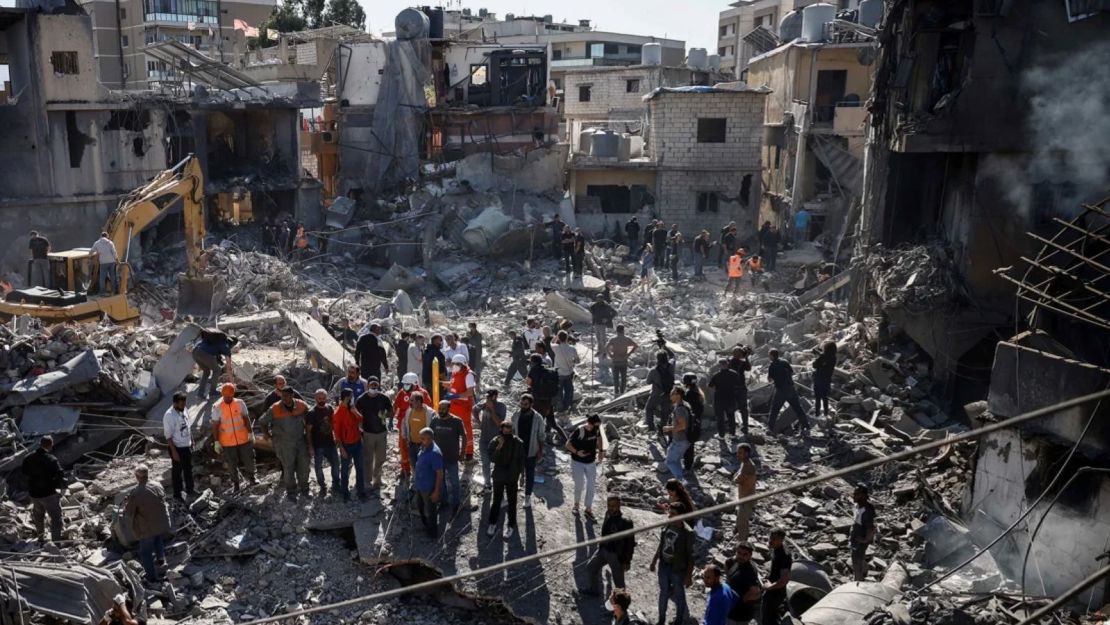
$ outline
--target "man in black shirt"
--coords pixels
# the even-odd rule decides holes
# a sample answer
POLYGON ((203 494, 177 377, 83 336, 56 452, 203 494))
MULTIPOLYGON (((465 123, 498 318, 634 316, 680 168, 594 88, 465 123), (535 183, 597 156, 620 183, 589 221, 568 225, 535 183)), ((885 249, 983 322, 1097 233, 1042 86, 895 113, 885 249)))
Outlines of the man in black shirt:
POLYGON ((793 381, 793 371, 790 364, 780 359, 780 352, 776 349, 771 349, 768 354, 771 361, 768 368, 768 380, 774 383, 775 388, 771 403, 770 412, 768 419, 768 430, 774 434, 777 417, 784 404, 789 404, 794 411, 800 423, 803 435, 807 435, 809 430, 809 423, 808 418, 802 406, 793 381))
POLYGON ((408 371, 408 349, 410 345, 411 334, 406 331, 402 331, 400 338, 396 343, 395 347, 398 359, 398 377, 408 371))
POLYGON ((49 515, 51 523, 51 540, 56 543, 62 540, 63 523, 64 519, 60 503, 60 495, 58 491, 66 486, 64 472, 60 463, 53 453, 53 438, 47 435, 42 437, 38 448, 23 461, 21 469, 27 480, 28 493, 32 502, 32 519, 38 539, 43 540, 45 516, 49 515))
POLYGON ((570 274, 572 270, 572 259, 576 240, 575 235, 569 225, 565 226, 561 235, 562 257, 564 268, 564 273, 570 274))
POLYGON ((359 337, 355 347, 355 359, 366 378, 374 377, 381 378, 383 368, 385 372, 389 370, 385 355, 385 351, 380 340, 381 326, 375 323, 370 325, 368 332, 359 337))
MULTIPOLYGON (((658 618, 660 623, 665 623, 669 599, 673 597, 676 605, 675 623, 685 623, 688 613, 686 591, 692 584, 692 576, 694 560, 694 533, 683 521, 674 521, 663 528, 660 537, 660 543, 648 569, 654 573, 658 562, 659 572, 658 618)), ((673 502, 668 505, 668 516, 672 518, 691 512, 683 502, 673 502)))
POLYGON ((749 542, 742 542, 737 545, 735 558, 726 559, 725 572, 728 584, 740 598, 740 602, 734 604, 728 616, 730 622, 747 625, 756 615, 759 609, 762 592, 762 587, 757 570, 751 560, 753 548, 749 542))
POLYGON ((592 324, 595 332, 596 350, 599 355, 599 360, 603 366, 608 360, 605 347, 608 341, 607 330, 613 327, 613 322, 618 312, 604 298, 604 294, 599 294, 589 308, 592 324))
MULTIPOLYGON (((714 410, 716 417, 718 437, 723 438, 727 429, 730 436, 734 437, 736 433, 736 421, 735 417, 737 397, 742 383, 739 374, 728 367, 728 360, 722 358, 717 362, 720 368, 709 380, 708 387, 714 389, 714 410)), ((746 417, 743 424, 744 432, 748 431, 746 417)))
POLYGON ((511 342, 510 353, 510 365, 507 371, 503 386, 507 389, 514 378, 518 373, 523 378, 527 377, 528 373, 528 347, 524 338, 521 334, 515 331, 510 331, 511 342))
POLYGON ((761 621, 763 625, 779 625, 781 609, 786 599, 786 587, 789 581, 792 562, 792 558, 786 550, 784 544, 786 533, 784 529, 776 528, 770 532, 769 548, 772 552, 772 558, 768 576, 763 588, 763 600, 761 621))
POLYGON ((51 248, 49 240, 42 236, 36 231, 30 231, 29 249, 31 256, 29 267, 28 284, 33 287, 38 286, 51 288, 51 279, 48 255, 51 248))
POLYGON ((387 395, 381 392, 380 380, 376 377, 368 377, 367 382, 367 389, 355 402, 355 408, 362 416, 362 438, 363 448, 362 453, 364 474, 372 476, 372 491, 376 492, 381 488, 383 470, 387 455, 388 444, 387 439, 388 421, 393 414, 392 403, 387 395))
POLYGON ((876 533, 874 506, 869 502, 869 490, 866 486, 860 485, 854 490, 853 497, 856 507, 853 523, 850 532, 850 545, 852 566, 855 582, 865 581, 868 569, 866 555, 868 547, 874 540, 876 533))
POLYGON ((729 361, 729 368, 737 372, 740 380, 739 392, 736 398, 736 405, 741 414, 743 426, 741 431, 746 434, 750 415, 748 399, 748 391, 746 383, 746 375, 753 369, 749 360, 751 349, 746 346, 738 346, 732 349, 732 356, 729 361))
POLYGON ((439 367, 439 382, 449 380, 445 357, 442 351, 443 336, 439 334, 435 334, 431 338, 423 356, 422 363, 422 380, 424 388, 428 389, 432 389, 432 380, 433 364, 439 367))
POLYGON ((704 264, 708 258, 710 246, 711 244, 709 240, 710 235, 708 230, 704 230, 694 239, 693 246, 694 269, 695 267, 694 280, 704 281, 705 277, 703 271, 704 264))
MULTIPOLYGON (((618 540, 602 543, 587 563, 587 572, 589 583, 583 594, 600 595, 601 575, 603 567, 607 565, 611 571, 613 588, 625 588, 625 580, 624 573, 630 569, 636 543, 633 535, 618 540)), ((633 529, 632 521, 623 517, 621 510, 621 500, 618 494, 610 494, 607 499, 607 509, 602 528, 602 537, 633 529)))
POLYGON ((556 260, 560 259, 562 254, 562 241, 565 224, 559 215, 555 213, 549 225, 552 231, 552 247, 553 255, 556 260))
MULTIPOLYGON (((277 375, 274 380, 274 388, 264 399, 262 403, 260 412, 264 412, 282 399, 282 393, 288 384, 286 378, 281 375, 277 375)), ((293 397, 303 401, 303 397, 296 389, 292 389, 293 397)))
POLYGON ((652 234, 653 241, 652 241, 655 252, 654 267, 657 271, 663 270, 666 266, 666 253, 668 237, 668 232, 665 226, 661 221, 657 221, 656 226, 652 234))
POLYGON ((333 407, 329 404, 327 391, 319 388, 315 393, 315 403, 305 417, 306 431, 310 442, 309 455, 312 460, 321 498, 326 497, 327 491, 323 470, 323 461, 327 460, 331 475, 331 481, 333 492, 340 483, 339 470, 339 458, 333 431, 332 422, 333 407))
POLYGON ((731 254, 736 248, 735 225, 735 221, 730 221, 728 225, 720 229, 718 241, 719 245, 717 263, 718 266, 723 266, 727 254, 731 254))
POLYGON ((574 487, 574 505, 573 512, 577 516, 584 486, 585 494, 584 508, 586 517, 590 520, 594 520, 592 506, 595 490, 597 464, 603 461, 604 452, 602 448, 600 435, 601 419, 599 414, 589 414, 585 424, 575 429, 565 447, 571 453, 571 464, 574 487))
POLYGON ((629 248, 632 250, 639 244, 640 226, 636 216, 632 216, 625 226, 625 231, 629 248))

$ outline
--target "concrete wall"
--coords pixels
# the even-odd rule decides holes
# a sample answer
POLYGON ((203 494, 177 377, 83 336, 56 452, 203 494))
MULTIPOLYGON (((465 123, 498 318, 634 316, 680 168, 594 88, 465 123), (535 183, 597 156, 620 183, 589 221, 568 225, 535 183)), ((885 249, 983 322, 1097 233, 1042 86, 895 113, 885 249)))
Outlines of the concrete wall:
POLYGON ((46 102, 69 102, 94 101, 100 99, 105 92, 98 86, 90 17, 74 15, 42 15, 36 16, 32 40, 34 44, 33 53, 38 55, 42 60, 38 77, 42 85, 42 96, 46 102), (62 74, 50 63, 53 52, 72 52, 76 54, 77 74, 62 74))
POLYGON ((758 201, 753 198, 759 198, 759 169, 749 170, 718 171, 672 170, 660 170, 658 177, 655 213, 668 224, 677 223, 689 243, 702 229, 708 229, 713 234, 730 221, 735 221, 739 229, 741 241, 748 241, 757 231, 758 201), (697 211, 697 193, 714 191, 735 198, 739 193, 744 175, 752 175, 750 199, 746 207, 736 201, 721 200, 717 213, 697 211))
POLYGON ((576 70, 567 70, 564 76, 565 114, 567 118, 587 117, 600 118, 619 116, 630 119, 638 119, 646 109, 643 96, 660 87, 671 87, 691 85, 693 72, 685 68, 654 66, 631 66, 620 68, 603 68, 576 70), (591 97, 589 102, 579 102, 579 88, 586 85, 591 86, 591 97), (633 92, 628 92, 627 80, 640 80, 639 88, 633 92))
POLYGON ((662 93, 651 99, 650 112, 651 125, 649 142, 651 157, 662 166, 674 168, 726 168, 738 170, 758 171, 760 162, 760 148, 762 143, 763 101, 765 93, 739 92, 707 93, 662 93), (725 143, 697 143, 698 118, 725 118, 727 126, 725 143))
POLYGON ((346 100, 350 106, 372 106, 376 104, 382 78, 379 72, 386 64, 386 46, 384 42, 362 42, 339 47, 340 69, 337 73, 341 82, 340 100, 346 100))
MULTIPOLYGON (((1026 574, 1026 588, 1031 595, 1058 595, 1104 565, 1094 559, 1103 551, 1110 528, 1110 480, 1102 475, 1080 477, 1062 496, 1060 501, 1047 514, 1034 542, 1026 574)), ((1036 473, 1035 480, 1050 479, 1058 469, 1060 449, 1044 439, 1024 437, 1016 430, 1002 430, 980 440, 970 501, 975 502, 965 515, 977 543, 982 544, 994 538, 1026 511, 1025 503, 1040 494, 1040 489, 1028 490, 1027 481, 1036 473)), ((1049 495, 1022 523, 992 550, 992 555, 1006 574, 1013 579, 1020 579, 1025 550, 1034 526, 1045 514, 1053 495, 1049 495)), ((1104 585, 1097 584, 1076 598, 1083 605, 1102 605, 1104 585)))

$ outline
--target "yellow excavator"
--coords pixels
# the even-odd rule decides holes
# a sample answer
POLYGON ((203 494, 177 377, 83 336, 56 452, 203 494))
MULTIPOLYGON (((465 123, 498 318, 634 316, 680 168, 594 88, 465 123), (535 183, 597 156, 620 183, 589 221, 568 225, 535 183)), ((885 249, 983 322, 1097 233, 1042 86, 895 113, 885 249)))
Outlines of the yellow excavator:
POLYGON ((156 221, 181 201, 184 224, 186 272, 178 275, 178 314, 196 317, 212 317, 223 307, 227 286, 221 278, 204 275, 204 180, 199 160, 191 154, 175 166, 162 172, 147 184, 124 197, 107 221, 104 230, 115 245, 120 258, 117 268, 119 283, 112 293, 97 293, 99 263, 88 247, 48 253, 53 288, 35 287, 10 291, 0 302, 0 318, 29 314, 50 323, 71 321, 98 320, 104 315, 119 323, 137 323, 141 313, 127 298, 130 275, 129 257, 132 238, 156 221))

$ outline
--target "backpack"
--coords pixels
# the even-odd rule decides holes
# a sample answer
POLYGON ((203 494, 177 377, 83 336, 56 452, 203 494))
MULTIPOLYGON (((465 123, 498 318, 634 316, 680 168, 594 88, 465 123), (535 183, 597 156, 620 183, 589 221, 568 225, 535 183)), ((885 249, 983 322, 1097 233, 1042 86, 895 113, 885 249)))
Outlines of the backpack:
POLYGON ((560 389, 559 382, 559 376, 557 370, 543 366, 539 380, 536 381, 532 390, 533 394, 536 398, 545 399, 553 398, 558 395, 560 389))

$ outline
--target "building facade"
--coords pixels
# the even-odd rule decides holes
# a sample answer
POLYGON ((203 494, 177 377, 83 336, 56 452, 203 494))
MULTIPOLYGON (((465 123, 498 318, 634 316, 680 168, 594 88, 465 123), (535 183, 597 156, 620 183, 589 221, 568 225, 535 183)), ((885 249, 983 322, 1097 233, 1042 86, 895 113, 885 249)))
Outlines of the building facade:
MULTIPOLYGON (((734 0, 728 9, 721 11, 718 18, 718 30, 717 53, 721 59, 721 67, 731 72, 740 80, 744 80, 751 59, 765 52, 770 48, 768 34, 779 37, 779 27, 783 17, 792 11, 798 10, 822 0, 734 0), (761 28, 766 30, 763 36, 752 38, 752 32, 761 28)), ((858 8, 859 0, 826 0, 840 11, 850 11, 858 8)))
POLYGON ((277 0, 84 0, 81 4, 91 17, 94 35, 96 60, 101 81, 111 89, 144 89, 151 83, 177 80, 175 72, 163 62, 143 54, 145 45, 173 39, 187 45, 216 60, 231 63, 237 49, 242 50, 243 32, 235 30, 235 21, 240 20, 257 28, 277 6, 277 0))

